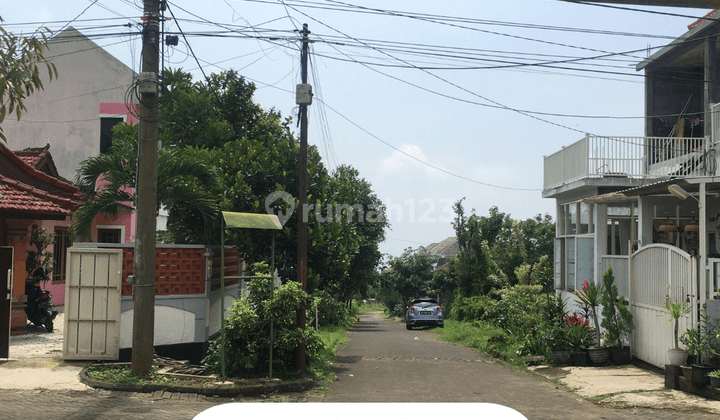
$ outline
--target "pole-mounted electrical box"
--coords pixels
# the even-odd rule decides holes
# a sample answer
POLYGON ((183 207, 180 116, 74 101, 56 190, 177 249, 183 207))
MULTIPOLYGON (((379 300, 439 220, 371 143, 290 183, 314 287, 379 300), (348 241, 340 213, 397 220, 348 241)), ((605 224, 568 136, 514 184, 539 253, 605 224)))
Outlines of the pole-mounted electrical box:
POLYGON ((312 105, 312 99, 313 95, 312 90, 312 85, 306 83, 298 84, 296 88, 296 105, 312 105))
POLYGON ((141 72, 138 83, 138 91, 140 94, 147 93, 151 93, 153 94, 157 92, 158 84, 158 78, 157 73, 153 72, 141 72))

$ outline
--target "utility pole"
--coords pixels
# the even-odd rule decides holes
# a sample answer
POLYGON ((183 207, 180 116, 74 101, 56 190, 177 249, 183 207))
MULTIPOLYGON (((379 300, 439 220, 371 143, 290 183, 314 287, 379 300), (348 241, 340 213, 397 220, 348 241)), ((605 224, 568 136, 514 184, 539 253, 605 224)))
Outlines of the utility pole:
MULTIPOLYGON (((299 114, 301 127, 300 136, 299 180, 298 247, 298 269, 297 278, 304 292, 307 287, 307 247, 308 231, 307 222, 308 218, 307 211, 307 171, 308 123, 307 110, 312 101, 312 93, 311 86, 307 84, 307 70, 308 48, 309 41, 308 36, 310 32, 307 24, 303 24, 302 36, 301 69, 301 84, 296 87, 296 102, 300 108, 299 114)), ((297 363, 301 378, 306 377, 305 360, 306 347, 304 342, 297 347, 297 363)), ((306 311, 305 304, 303 300, 297 314, 297 326, 304 331, 306 324, 306 311)))
POLYGON ((139 134, 136 190, 137 196, 137 216, 135 238, 133 297, 134 303, 132 354, 132 374, 145 375, 151 371, 153 359, 154 330, 155 272, 156 236, 157 179, 158 136, 158 92, 159 32, 160 0, 144 0, 142 66, 138 85, 139 105, 139 134))

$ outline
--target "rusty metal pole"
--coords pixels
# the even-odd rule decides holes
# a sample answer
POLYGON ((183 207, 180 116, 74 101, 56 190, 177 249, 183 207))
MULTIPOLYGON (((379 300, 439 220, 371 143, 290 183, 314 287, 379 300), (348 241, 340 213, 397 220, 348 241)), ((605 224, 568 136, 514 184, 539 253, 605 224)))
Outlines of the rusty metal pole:
MULTIPOLYGON (((299 112, 301 128, 300 137, 299 179, 298 228, 298 267, 297 278, 304 292, 307 287, 307 247, 308 231, 307 222, 308 218, 307 211, 307 174, 308 120, 307 113, 308 105, 301 103, 299 112)), ((307 84, 307 61, 309 36, 308 25, 304 23, 302 32, 301 73, 302 85, 307 84)), ((297 347, 297 363, 301 378, 305 378, 306 374, 305 361, 306 350, 304 342, 297 347)), ((303 301, 297 315, 297 327, 304 330, 306 326, 306 311, 305 302, 303 301)))
POLYGON ((132 374, 145 375, 152 369, 154 337, 155 267, 156 237, 158 127, 159 15, 160 4, 159 0, 144 0, 142 68, 138 85, 139 105, 139 134, 136 190, 137 194, 137 216, 135 238, 133 299, 134 303, 132 351, 132 374))

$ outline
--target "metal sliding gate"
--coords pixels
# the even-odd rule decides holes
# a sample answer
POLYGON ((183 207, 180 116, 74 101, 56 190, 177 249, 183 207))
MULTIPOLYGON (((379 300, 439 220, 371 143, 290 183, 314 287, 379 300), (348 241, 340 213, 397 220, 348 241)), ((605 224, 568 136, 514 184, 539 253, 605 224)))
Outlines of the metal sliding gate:
POLYGON ((122 249, 100 249, 68 248, 66 284, 66 292, 63 359, 78 360, 84 359, 95 360, 105 359, 116 360, 119 356, 119 348, 121 288, 122 249))
MULTIPOLYGON (((641 248, 630 256, 630 304, 635 326, 631 344, 634 357, 661 368, 668 363, 666 350, 673 347, 673 335, 668 316, 662 311, 666 301, 678 302, 683 301, 695 302, 698 297, 697 288, 697 260, 679 248, 663 244, 654 244, 641 248)), ((683 331, 697 325, 697 315, 695 310, 682 317, 679 323, 679 330, 683 331)))

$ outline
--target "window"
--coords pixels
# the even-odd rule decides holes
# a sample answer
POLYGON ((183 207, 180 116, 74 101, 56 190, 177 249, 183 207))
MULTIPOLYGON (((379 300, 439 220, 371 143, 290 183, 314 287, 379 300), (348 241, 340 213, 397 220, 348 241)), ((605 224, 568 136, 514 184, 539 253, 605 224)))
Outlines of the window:
POLYGON ((112 130, 115 125, 119 123, 124 122, 124 118, 120 117, 101 117, 100 120, 101 125, 100 132, 100 153, 105 154, 109 152, 110 147, 112 143, 112 130))
POLYGON ((111 229, 103 228, 98 230, 98 243, 121 243, 121 229, 111 229))
POLYGON ((53 283, 64 283, 65 281, 66 263, 67 249, 72 245, 66 227, 56 227, 54 232, 55 236, 54 240, 53 263, 53 283))
POLYGON ((568 228, 567 235, 576 235, 578 232, 578 220, 577 203, 572 204, 568 205, 568 213, 567 211, 568 219, 568 228))

